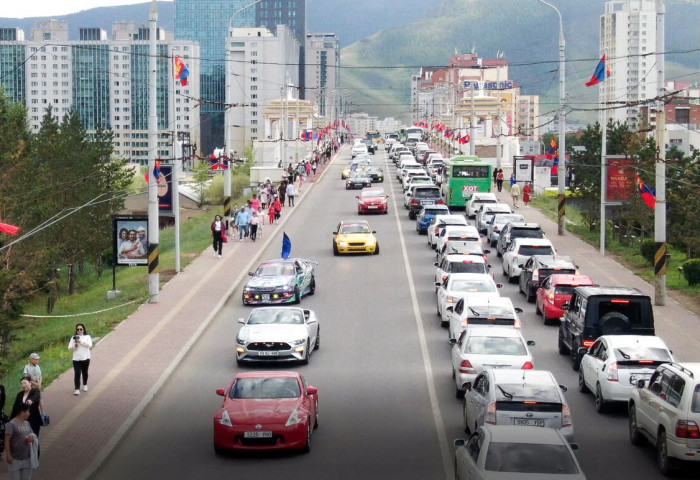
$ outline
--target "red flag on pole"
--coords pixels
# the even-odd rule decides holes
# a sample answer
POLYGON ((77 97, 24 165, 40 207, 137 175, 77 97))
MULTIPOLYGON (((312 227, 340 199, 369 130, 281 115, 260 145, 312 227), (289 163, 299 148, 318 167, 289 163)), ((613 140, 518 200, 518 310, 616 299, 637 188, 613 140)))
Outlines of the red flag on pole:
POLYGON ((17 235, 21 228, 17 226, 0 222, 0 232, 2 232, 11 235, 17 235))

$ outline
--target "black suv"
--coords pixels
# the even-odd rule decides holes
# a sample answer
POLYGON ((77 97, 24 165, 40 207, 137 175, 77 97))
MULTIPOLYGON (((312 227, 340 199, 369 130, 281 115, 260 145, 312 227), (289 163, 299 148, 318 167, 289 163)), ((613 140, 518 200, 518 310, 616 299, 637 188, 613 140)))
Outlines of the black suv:
POLYGON ((427 186, 418 186, 414 187, 408 205, 409 213, 408 215, 410 219, 415 219, 417 215, 422 209, 423 207, 440 203, 444 203, 441 197, 439 187, 426 185, 427 186))
POLYGON ((578 267, 571 257, 565 256, 535 255, 528 259, 524 265, 520 265, 521 271, 519 279, 519 291, 525 294, 527 302, 533 302, 536 292, 546 278, 553 274, 578 274, 578 267))
POLYGON ((503 254, 507 249, 510 243, 516 238, 544 238, 544 233, 539 224, 535 223, 511 222, 504 227, 500 234, 497 244, 497 256, 501 258, 503 254))
POLYGON ((578 370, 582 356, 598 337, 605 335, 655 335, 653 311, 651 298, 635 288, 590 286, 575 288, 570 301, 562 306, 566 311, 559 328, 558 341, 559 354, 571 354, 573 370, 578 370))

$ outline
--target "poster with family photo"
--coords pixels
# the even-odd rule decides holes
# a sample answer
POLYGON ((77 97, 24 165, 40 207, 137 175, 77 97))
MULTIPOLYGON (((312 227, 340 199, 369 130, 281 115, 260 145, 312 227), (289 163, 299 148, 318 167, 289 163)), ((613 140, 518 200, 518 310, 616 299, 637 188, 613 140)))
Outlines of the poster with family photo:
POLYGON ((148 265, 148 216, 131 216, 129 217, 114 217, 113 221, 115 264, 124 266, 143 265, 148 265))

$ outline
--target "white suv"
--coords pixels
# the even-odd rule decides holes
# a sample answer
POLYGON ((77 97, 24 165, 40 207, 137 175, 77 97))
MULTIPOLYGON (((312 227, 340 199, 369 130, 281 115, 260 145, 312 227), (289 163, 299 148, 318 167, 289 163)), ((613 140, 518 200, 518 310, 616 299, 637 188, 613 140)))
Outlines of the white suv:
POLYGON ((648 381, 639 380, 637 387, 633 391, 628 404, 629 418, 629 435, 632 445, 642 445, 646 439, 657 448, 657 463, 664 476, 675 470, 677 459, 700 462, 700 363, 670 363, 659 366, 648 381))

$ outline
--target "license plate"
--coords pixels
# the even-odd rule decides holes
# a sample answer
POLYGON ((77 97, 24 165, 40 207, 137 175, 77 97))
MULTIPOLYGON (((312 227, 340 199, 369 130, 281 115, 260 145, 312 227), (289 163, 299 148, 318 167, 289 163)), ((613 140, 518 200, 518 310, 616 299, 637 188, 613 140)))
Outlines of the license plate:
POLYGON ((379 207, 372 205, 371 205, 366 208, 370 209, 376 209, 379 207))
POLYGON ((244 438, 272 438, 272 432, 270 431, 246 431, 248 432, 244 432, 244 438))
POLYGON ((423 201, 422 204, 425 205, 433 205, 434 203, 434 201, 423 201))
POLYGON ((630 375, 630 384, 635 384, 637 381, 642 379, 647 380, 650 378, 651 374, 645 374, 641 373, 643 374, 634 374, 630 375))
POLYGON ((521 418, 513 418, 513 424, 517 426, 529 426, 544 427, 545 423, 544 419, 521 418))
POLYGON ((268 294, 261 294, 261 300, 265 301, 269 301, 270 299, 270 295, 268 294))
POLYGON ((506 368, 509 366, 503 365, 484 365, 484 367, 492 369, 501 369, 506 368))
POLYGON ((260 356, 278 356, 279 352, 275 351, 259 351, 258 354, 260 356))

